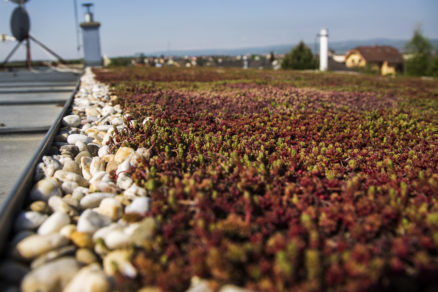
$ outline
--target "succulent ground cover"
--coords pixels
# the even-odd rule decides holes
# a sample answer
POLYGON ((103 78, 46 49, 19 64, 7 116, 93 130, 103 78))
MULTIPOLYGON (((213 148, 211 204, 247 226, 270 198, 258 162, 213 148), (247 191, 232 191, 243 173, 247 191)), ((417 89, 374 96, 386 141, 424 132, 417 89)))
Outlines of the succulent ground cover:
MULTIPOLYGON (((154 239, 144 243, 142 248, 133 250, 132 260, 140 275, 134 279, 119 277, 120 290, 141 286, 157 286, 166 291, 185 291, 194 276, 208 280, 213 290, 229 283, 250 289, 266 291, 351 291, 382 290, 419 291, 435 288, 438 271, 438 81, 428 80, 331 74, 217 69, 162 69, 126 68, 95 72, 99 80, 111 84, 120 104, 128 115, 126 130, 117 133, 110 145, 115 150, 122 146, 149 148, 149 156, 137 167, 129 170, 137 183, 147 188, 152 201, 151 210, 147 216, 154 217, 160 225, 154 239)), ((135 216, 126 220, 140 220, 135 216)))

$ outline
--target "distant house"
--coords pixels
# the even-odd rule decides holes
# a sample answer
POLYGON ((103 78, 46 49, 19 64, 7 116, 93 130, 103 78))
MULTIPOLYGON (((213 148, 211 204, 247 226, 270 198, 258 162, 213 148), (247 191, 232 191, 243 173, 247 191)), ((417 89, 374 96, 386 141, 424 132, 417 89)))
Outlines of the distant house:
POLYGON ((345 63, 347 67, 352 68, 365 67, 379 71, 383 75, 394 74, 402 70, 403 62, 403 57, 399 51, 395 48, 390 46, 360 46, 351 50, 346 54, 345 59, 345 63))

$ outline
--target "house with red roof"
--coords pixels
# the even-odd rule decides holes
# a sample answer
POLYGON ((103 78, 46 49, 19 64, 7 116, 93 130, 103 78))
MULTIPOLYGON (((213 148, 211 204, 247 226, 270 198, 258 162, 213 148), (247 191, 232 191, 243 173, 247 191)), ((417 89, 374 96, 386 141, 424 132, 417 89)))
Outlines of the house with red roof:
POLYGON ((395 48, 390 46, 359 46, 347 52, 345 59, 345 63, 348 68, 367 68, 378 71, 383 75, 387 75, 389 74, 393 75, 398 72, 402 71, 403 65, 403 57, 401 53, 395 48))

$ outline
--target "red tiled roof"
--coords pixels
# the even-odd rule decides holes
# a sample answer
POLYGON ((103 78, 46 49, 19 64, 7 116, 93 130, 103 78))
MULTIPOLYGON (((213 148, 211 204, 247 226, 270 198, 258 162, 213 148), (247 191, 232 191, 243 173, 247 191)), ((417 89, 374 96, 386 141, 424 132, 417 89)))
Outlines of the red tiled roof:
POLYGON ((350 50, 346 55, 346 59, 352 53, 356 51, 368 62, 381 62, 386 61, 390 63, 396 64, 403 63, 403 58, 400 52, 396 48, 389 46, 360 46, 350 50))

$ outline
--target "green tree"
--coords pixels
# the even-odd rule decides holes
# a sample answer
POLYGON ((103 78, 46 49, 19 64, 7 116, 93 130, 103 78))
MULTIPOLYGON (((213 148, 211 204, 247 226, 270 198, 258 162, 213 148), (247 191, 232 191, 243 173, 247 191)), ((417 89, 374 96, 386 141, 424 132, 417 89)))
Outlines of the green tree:
POLYGON ((414 34, 412 38, 406 45, 406 51, 412 55, 405 63, 405 71, 407 75, 414 76, 422 76, 427 75, 429 70, 429 66, 431 59, 432 46, 429 40, 422 35, 421 27, 417 27, 414 31, 414 34))
POLYGON ((316 63, 313 55, 310 49, 301 41, 298 45, 293 48, 289 53, 285 55, 281 65, 282 69, 296 69, 300 70, 305 69, 316 69, 316 63))
POLYGON ((273 51, 271 51, 269 55, 269 62, 272 63, 275 59, 275 55, 273 51))
POLYGON ((435 54, 433 58, 431 60, 429 69, 429 73, 431 76, 438 77, 438 52, 435 52, 435 54))

